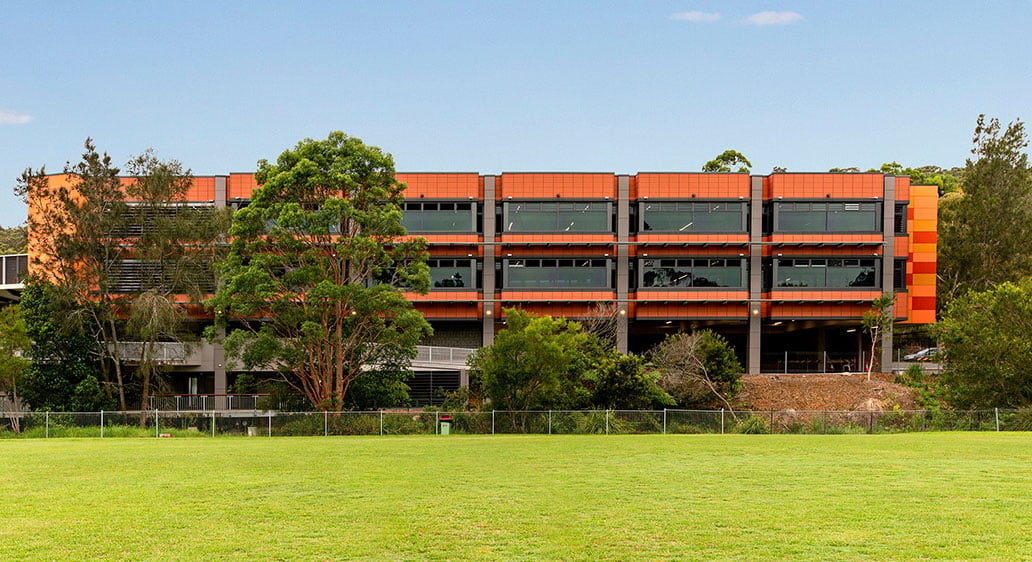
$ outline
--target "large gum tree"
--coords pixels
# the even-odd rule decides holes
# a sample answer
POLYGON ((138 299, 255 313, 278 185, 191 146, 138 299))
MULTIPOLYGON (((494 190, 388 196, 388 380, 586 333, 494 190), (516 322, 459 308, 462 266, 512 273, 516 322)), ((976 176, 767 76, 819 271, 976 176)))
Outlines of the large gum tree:
POLYGON ((419 340, 431 332, 430 326, 398 288, 427 293, 430 282, 425 239, 407 237, 401 223, 404 186, 397 181, 392 157, 376 147, 366 146, 361 140, 336 131, 324 140, 306 139, 281 154, 274 163, 261 160, 255 178, 258 185, 249 204, 234 215, 229 256, 221 266, 221 287, 210 303, 215 312, 218 327, 228 330, 223 341, 228 356, 250 369, 275 370, 282 379, 306 397, 318 409, 334 411, 348 406, 348 391, 361 377, 404 378, 419 340))

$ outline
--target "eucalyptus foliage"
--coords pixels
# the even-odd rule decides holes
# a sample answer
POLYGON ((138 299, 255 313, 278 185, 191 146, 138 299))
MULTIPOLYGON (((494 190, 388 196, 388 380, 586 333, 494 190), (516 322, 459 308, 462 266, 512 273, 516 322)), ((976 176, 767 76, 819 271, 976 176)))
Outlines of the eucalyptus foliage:
POLYGON ((396 180, 392 156, 336 131, 324 140, 306 139, 282 153, 274 163, 262 160, 254 177, 258 185, 249 204, 234 215, 229 255, 221 265, 221 288, 209 304, 214 309, 218 327, 228 330, 223 342, 229 356, 247 368, 272 370, 320 409, 335 410, 348 404, 348 393, 359 378, 378 377, 387 388, 406 377, 416 344, 432 330, 399 287, 426 294, 430 281, 425 239, 408 237, 401 223, 404 186, 396 180))
POLYGON ((199 304, 214 287, 213 263, 217 258, 217 247, 228 226, 228 215, 208 205, 191 205, 185 202, 193 182, 191 172, 175 160, 161 161, 149 150, 127 162, 125 177, 107 153, 100 153, 88 138, 80 161, 65 165, 63 177, 48 175, 44 168, 24 171, 15 190, 29 204, 29 228, 33 232, 34 278, 49 284, 47 300, 52 324, 63 324, 63 333, 73 333, 84 327, 98 342, 95 360, 99 358, 105 390, 116 389, 120 408, 127 409, 126 390, 129 375, 123 367, 125 343, 138 341, 143 352, 137 361, 141 404, 147 403, 155 375, 165 367, 155 358, 158 342, 190 340, 183 302, 199 304))
POLYGON ((984 291, 1003 281, 1019 279, 1032 273, 1032 186, 1032 176, 1027 153, 1028 140, 1023 121, 1017 120, 1004 127, 997 119, 987 119, 982 114, 978 119, 973 138, 972 158, 967 159, 963 177, 963 192, 945 198, 940 202, 938 267, 939 273, 938 294, 941 301, 948 302, 968 290, 984 291))
POLYGON ((940 344, 944 353, 944 369, 939 381, 943 386, 950 405, 961 408, 1026 408, 1032 405, 1032 335, 1032 278, 1018 283, 1005 282, 987 291, 967 293, 950 304, 938 326, 940 344))

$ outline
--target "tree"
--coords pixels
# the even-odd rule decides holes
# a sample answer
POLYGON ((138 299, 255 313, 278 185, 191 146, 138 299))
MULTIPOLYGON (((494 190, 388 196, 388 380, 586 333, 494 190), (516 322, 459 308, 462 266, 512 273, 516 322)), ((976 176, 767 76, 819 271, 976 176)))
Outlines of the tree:
POLYGON ((740 392, 743 369, 729 343, 721 336, 709 330, 693 333, 681 333, 670 336, 651 350, 648 355, 651 365, 659 374, 659 387, 669 394, 682 406, 706 406, 719 404, 733 411, 729 400, 740 392))
POLYGON ((744 155, 737 151, 733 150, 726 150, 713 159, 707 162, 702 168, 702 172, 730 172, 735 171, 741 173, 749 173, 752 164, 744 155), (734 166, 738 166, 737 170, 733 170, 734 166))
POLYGON ((147 404, 157 378, 169 366, 159 360, 158 345, 174 341, 185 348, 197 338, 187 328, 188 315, 181 298, 196 306, 215 290, 214 266, 220 255, 219 247, 229 227, 229 214, 211 207, 184 204, 193 181, 192 174, 176 161, 160 161, 150 150, 128 162, 127 169, 130 180, 124 188, 126 199, 133 202, 122 224, 120 234, 132 237, 131 257, 140 269, 135 287, 125 287, 124 261, 114 273, 118 291, 129 289, 124 307, 124 333, 139 346, 137 374, 139 379, 141 404, 147 404))
POLYGON ((947 302, 969 290, 984 291, 1004 281, 1017 280, 1032 273, 1032 247, 1028 242, 1032 237, 1032 177, 1025 148, 1028 144, 1023 122, 1016 120, 1003 129, 999 121, 980 115, 974 133, 972 155, 965 163, 962 193, 944 199, 940 205, 938 270, 939 274, 938 295, 947 302))
POLYGON ((596 336, 603 342, 615 346, 618 334, 619 314, 619 306, 613 302, 608 302, 598 301, 580 323, 583 331, 596 336))
POLYGON ((592 404, 597 407, 612 409, 643 409, 674 405, 674 399, 658 387, 658 372, 646 371, 643 358, 637 355, 620 353, 613 349, 610 353, 600 358, 595 366, 592 397, 592 404))
POLYGON ((1032 405, 1032 341, 1028 336, 1032 331, 1032 278, 1018 283, 1006 282, 984 291, 966 293, 949 304, 937 328, 944 369, 939 379, 949 403, 957 408, 1026 408, 1032 405))
POLYGON ((27 228, 24 224, 20 226, 7 228, 0 227, 0 254, 21 254, 27 252, 27 247, 28 241, 27 228))
POLYGON ((324 140, 305 139, 281 154, 275 163, 261 160, 255 178, 258 184, 249 205, 235 214, 229 255, 220 267, 222 287, 208 305, 215 311, 218 327, 230 329, 223 342, 228 356, 250 368, 275 367, 281 378, 321 410, 340 410, 354 382, 362 377, 405 377, 418 341, 432 330, 398 287, 426 294, 430 282, 425 239, 407 237, 400 220, 404 186, 396 180, 392 156, 336 131, 324 140))
POLYGON ((81 328, 84 317, 93 336, 101 343, 94 350, 99 358, 106 389, 116 387, 119 407, 127 410, 125 359, 135 351, 126 345, 130 340, 137 343, 141 394, 141 406, 146 407, 153 377, 160 369, 154 353, 158 341, 184 341, 182 297, 197 305, 214 287, 213 267, 219 242, 228 228, 228 214, 209 207, 188 205, 185 200, 193 180, 190 171, 174 160, 162 162, 149 151, 127 163, 128 177, 123 179, 107 154, 100 154, 89 138, 80 162, 64 166, 65 178, 53 183, 43 168, 24 172, 15 191, 29 204, 29 220, 40 280, 50 283, 47 308, 54 314, 51 322, 67 324, 58 332, 73 333, 81 328))
POLYGON ((592 348, 591 338, 582 331, 579 324, 562 318, 532 317, 519 309, 505 309, 507 327, 497 335, 493 344, 477 350, 468 360, 471 377, 482 389, 494 409, 520 411, 572 407, 581 407, 590 401, 589 393, 582 380, 589 366, 590 357, 585 351, 592 348))
POLYGON ((893 307, 895 300, 895 295, 892 291, 884 293, 872 302, 871 308, 864 313, 862 323, 864 331, 871 337, 871 346, 870 359, 866 368, 868 382, 870 380, 879 347, 885 334, 891 334, 894 322, 893 307))
POLYGON ((120 409, 127 409, 120 351, 120 333, 117 328, 118 298, 112 290, 113 278, 110 274, 125 255, 121 240, 109 235, 121 229, 127 210, 119 177, 120 169, 114 166, 109 155, 98 153, 91 139, 87 139, 81 160, 75 164, 67 163, 64 168, 68 181, 52 183, 44 168, 24 170, 15 190, 28 205, 28 227, 33 233, 32 249, 36 254, 38 281, 49 283, 45 308, 37 309, 35 313, 53 312, 54 316, 48 321, 66 325, 50 331, 63 334, 72 334, 82 327, 83 317, 87 318, 101 344, 93 349, 101 360, 101 366, 107 389, 116 387, 120 409), (111 381, 111 369, 116 380, 111 381))
MULTIPOLYGON (((876 172, 889 175, 910 177, 912 183, 920 185, 938 185, 940 196, 949 193, 957 192, 960 188, 960 179, 963 175, 963 170, 959 168, 945 169, 938 166, 930 165, 922 166, 917 168, 905 167, 894 161, 890 163, 883 163, 879 169, 869 169, 868 172, 876 172)), ((846 171, 860 171, 853 168, 846 171)), ((842 171, 834 169, 830 171, 842 171)))
MULTIPOLYGON (((6 394, 7 401, 0 400, 0 405, 9 403, 12 409, 11 426, 15 433, 20 432, 20 398, 18 390, 19 383, 31 363, 27 358, 31 343, 25 332, 25 326, 21 314, 19 305, 9 305, 0 310, 0 390, 6 394)), ((5 413, 0 409, 0 418, 5 413)))
POLYGON ((19 307, 27 338, 32 342, 28 356, 33 360, 21 377, 18 388, 22 398, 36 411, 96 411, 115 407, 117 402, 104 392, 99 381, 99 342, 89 331, 88 319, 81 315, 62 317, 67 311, 63 300, 55 296, 58 291, 54 285, 38 280, 28 282, 22 293, 19 307))

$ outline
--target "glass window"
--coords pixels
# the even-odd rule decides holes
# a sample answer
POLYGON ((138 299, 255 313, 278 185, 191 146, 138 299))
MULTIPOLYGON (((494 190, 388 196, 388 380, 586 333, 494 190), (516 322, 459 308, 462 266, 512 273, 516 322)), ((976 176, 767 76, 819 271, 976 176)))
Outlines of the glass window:
POLYGON ((743 287, 744 260, 737 258, 731 259, 717 258, 691 259, 680 259, 642 260, 640 270, 641 287, 646 288, 732 287, 743 287))
POLYGON ((476 288, 475 263, 472 259, 429 259, 428 264, 430 271, 432 289, 476 288))
POLYGON ((879 286, 877 274, 877 264, 875 259, 777 259, 776 264, 776 279, 777 287, 788 288, 875 288, 879 286))
POLYGON ((403 209, 402 225, 410 232, 475 232, 476 207, 474 203, 468 202, 405 202, 403 209))
POLYGON ((575 202, 505 202, 504 207, 505 223, 504 232, 607 232, 611 230, 609 203, 575 202))
POLYGON ((609 260, 599 259, 523 259, 521 260, 506 260, 506 288, 558 288, 562 289, 605 288, 610 287, 609 260))
POLYGON ((777 202, 777 230, 785 232, 879 232, 880 203, 842 202, 777 202))
POLYGON ((642 231, 671 232, 745 232, 744 212, 746 205, 739 202, 645 202, 640 204, 641 226, 642 231))

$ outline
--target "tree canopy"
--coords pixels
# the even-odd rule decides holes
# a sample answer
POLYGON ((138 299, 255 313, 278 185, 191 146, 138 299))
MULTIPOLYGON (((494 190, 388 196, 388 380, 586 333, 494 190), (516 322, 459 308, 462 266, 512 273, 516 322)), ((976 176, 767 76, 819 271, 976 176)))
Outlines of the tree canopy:
POLYGON ((999 121, 979 116, 973 139, 972 157, 967 160, 964 173, 962 193, 944 198, 940 205, 938 270, 939 274, 938 296, 947 303, 968 290, 984 291, 1006 280, 1018 280, 1032 272, 1032 185, 1032 175, 1025 150, 1029 144, 1023 123, 1019 120, 1002 127, 999 121))
POLYGON ((619 353, 611 343, 590 332, 586 332, 578 322, 546 316, 534 317, 519 309, 505 309, 507 327, 497 335, 493 344, 480 349, 470 357, 471 380, 486 396, 492 409, 509 410, 602 408, 638 409, 672 404, 672 399, 658 388, 655 374, 646 372, 641 357, 619 353))
POLYGON ((730 172, 749 173, 752 165, 750 161, 741 153, 735 150, 729 150, 724 151, 713 159, 704 164, 702 168, 702 172, 730 172))
POLYGON ((427 293, 430 281, 425 239, 407 237, 400 220, 404 186, 396 180, 392 156, 336 131, 323 140, 306 139, 282 153, 274 163, 260 160, 250 204, 235 213, 230 251, 220 269, 222 286, 210 303, 219 326, 228 329, 224 342, 227 354, 249 368, 274 368, 283 380, 309 399, 313 406, 326 410, 341 410, 354 383, 362 377, 405 378, 418 341, 431 332, 430 326, 399 289, 427 293))
POLYGON ((944 370, 939 381, 944 387, 948 402, 954 407, 967 408, 990 408, 997 407, 1020 408, 1032 406, 1032 339, 1028 338, 1032 330, 1032 278, 1019 283, 1005 282, 988 290, 968 292, 949 304, 937 329, 944 354, 944 370))
POLYGON ((128 373, 123 372, 127 341, 139 343, 140 355, 132 358, 137 361, 141 404, 146 407, 153 377, 163 366, 156 360, 155 347, 159 341, 181 341, 188 337, 182 322, 185 314, 176 297, 185 296, 197 304, 214 288, 213 262, 217 259, 217 247, 228 227, 228 214, 207 206, 192 206, 185 200, 193 179, 190 171, 174 160, 162 161, 149 150, 129 161, 125 179, 108 154, 99 152, 89 138, 80 160, 64 166, 65 181, 53 181, 44 169, 24 171, 16 190, 30 207, 29 226, 34 234, 34 249, 38 254, 37 281, 49 284, 46 309, 55 316, 48 321, 66 325, 62 333, 75 333, 86 319, 88 331, 101 342, 94 351, 99 355, 106 392, 115 387, 121 409, 127 409, 126 390, 128 373))
POLYGON ((659 386, 676 400, 677 404, 684 407, 717 406, 731 409, 730 400, 741 391, 741 376, 744 370, 726 339, 710 330, 703 330, 695 333, 681 333, 669 336, 649 352, 650 365, 659 375, 659 386))

